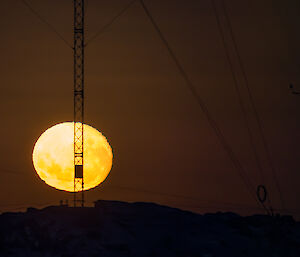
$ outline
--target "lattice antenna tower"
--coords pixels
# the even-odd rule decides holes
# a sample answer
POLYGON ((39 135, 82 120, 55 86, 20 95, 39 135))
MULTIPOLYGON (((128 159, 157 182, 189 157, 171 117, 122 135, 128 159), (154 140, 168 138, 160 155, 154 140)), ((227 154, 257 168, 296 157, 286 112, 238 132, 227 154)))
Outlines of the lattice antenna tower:
POLYGON ((83 208, 84 204, 84 172, 83 168, 84 160, 84 126, 83 128, 84 120, 84 0, 74 0, 74 68, 74 206, 75 208, 78 202, 83 208))

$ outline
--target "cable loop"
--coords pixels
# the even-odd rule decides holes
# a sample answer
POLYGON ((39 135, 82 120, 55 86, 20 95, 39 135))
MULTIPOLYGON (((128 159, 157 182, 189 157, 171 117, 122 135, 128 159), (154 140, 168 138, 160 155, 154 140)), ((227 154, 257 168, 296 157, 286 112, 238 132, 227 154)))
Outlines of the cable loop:
POLYGON ((260 203, 264 204, 267 198, 267 190, 265 186, 263 185, 258 185, 257 190, 257 197, 260 202, 260 203))

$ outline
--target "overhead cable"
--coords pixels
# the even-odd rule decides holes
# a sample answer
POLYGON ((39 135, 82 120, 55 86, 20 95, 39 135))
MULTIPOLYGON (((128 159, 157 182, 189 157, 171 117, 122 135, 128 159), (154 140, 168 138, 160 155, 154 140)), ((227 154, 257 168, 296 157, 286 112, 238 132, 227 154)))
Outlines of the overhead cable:
POLYGON ((23 175, 26 173, 22 172, 9 169, 0 169, 0 173, 7 173, 17 175, 23 175))
POLYGON ((137 0, 132 0, 123 8, 106 24, 97 32, 89 39, 86 42, 85 46, 89 45, 92 42, 99 36, 107 30, 112 24, 128 10, 137 0))
POLYGON ((34 9, 32 7, 27 1, 23 0, 20 1, 41 21, 46 25, 47 25, 49 29, 57 35, 66 45, 72 49, 73 49, 73 46, 57 31, 54 26, 53 26, 43 17, 34 9))
MULTIPOLYGON (((186 205, 186 207, 195 208, 214 208, 219 209, 224 207, 233 209, 248 210, 256 210, 261 209, 261 207, 244 204, 229 202, 217 202, 213 201, 203 202, 203 199, 196 197, 184 195, 175 194, 162 192, 155 191, 139 188, 124 186, 112 185, 108 185, 103 188, 121 189, 122 190, 137 192, 153 195, 165 196, 165 197, 181 199, 197 202, 197 205, 186 205), (200 204, 198 203, 201 202, 200 204)), ((299 209, 288 210, 292 213, 299 213, 300 209, 299 209)), ((280 209, 274 209, 274 211, 283 211, 280 209)), ((184 205, 180 204, 178 205, 182 206, 184 205)))
MULTIPOLYGON (((117 188, 123 190, 127 190, 131 191, 140 192, 148 194, 164 196, 172 198, 182 199, 187 200, 194 201, 198 203, 204 200, 197 197, 196 197, 184 195, 174 194, 167 193, 155 191, 142 189, 143 188, 137 188, 121 186, 113 186, 109 185, 108 188, 117 188)), ((245 204, 244 204, 225 202, 215 202, 210 201, 205 203, 205 204, 218 206, 220 207, 221 205, 226 206, 237 206, 241 208, 248 208, 248 207, 252 208, 253 207, 245 204)))
POLYGON ((235 51, 236 51, 239 63, 244 79, 247 90, 252 108, 259 128, 259 130, 265 150, 268 162, 270 166, 276 186, 280 197, 281 205, 281 209, 285 209, 284 201, 282 192, 279 183, 276 172, 275 166, 272 159, 268 143, 264 133, 262 123, 256 107, 252 93, 249 84, 249 80, 247 74, 245 70, 243 61, 240 54, 232 27, 231 20, 230 20, 224 0, 222 0, 222 5, 224 12, 229 28, 235 51))
POLYGON ((255 198, 255 192, 254 188, 251 183, 244 174, 244 170, 241 164, 235 155, 232 149, 227 142, 219 127, 214 119, 213 119, 206 106, 197 92, 193 84, 189 78, 183 67, 180 63, 178 59, 155 21, 153 17, 144 3, 143 0, 139 0, 146 14, 150 21, 166 48, 170 56, 176 65, 178 70, 185 81, 187 86, 196 100, 201 109, 205 115, 210 125, 214 131, 224 149, 227 153, 234 166, 238 172, 238 173, 245 185, 249 193, 256 202, 260 205, 259 201, 255 198))
POLYGON ((214 0, 211 0, 212 5, 216 20, 218 29, 220 34, 226 58, 229 65, 230 70, 233 80, 235 89, 237 93, 238 98, 244 121, 247 131, 249 137, 250 145, 254 154, 255 159, 257 168, 260 174, 262 182, 265 184, 265 180, 259 156, 254 141, 254 137, 251 130, 249 121, 247 117, 247 113, 245 105, 239 87, 238 79, 235 72, 232 60, 231 60, 229 47, 227 44, 222 26, 221 20, 214 0))

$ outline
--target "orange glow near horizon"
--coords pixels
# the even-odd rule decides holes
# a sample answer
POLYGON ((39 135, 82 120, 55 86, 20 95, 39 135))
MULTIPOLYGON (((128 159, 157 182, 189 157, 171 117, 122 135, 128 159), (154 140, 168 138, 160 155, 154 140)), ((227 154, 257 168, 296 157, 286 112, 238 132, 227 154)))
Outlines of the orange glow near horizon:
MULTIPOLYGON (((74 190, 74 140, 73 136, 74 130, 74 122, 65 122, 56 125, 46 130, 38 139, 34 147, 32 158, 35 169, 40 178, 47 184, 57 189, 73 192, 74 190)), ((112 150, 106 138, 96 129, 88 125, 84 124, 84 189, 87 190, 95 187, 105 180, 111 170, 113 157, 112 150)))

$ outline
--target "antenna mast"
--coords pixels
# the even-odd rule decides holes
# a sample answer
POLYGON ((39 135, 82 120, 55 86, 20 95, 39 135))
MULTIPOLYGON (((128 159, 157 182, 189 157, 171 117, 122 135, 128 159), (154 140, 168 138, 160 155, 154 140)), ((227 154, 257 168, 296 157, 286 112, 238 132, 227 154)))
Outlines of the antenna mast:
POLYGON ((83 126, 84 122, 84 0, 74 0, 74 66, 74 208, 77 202, 81 203, 82 208, 84 205, 84 176, 83 178, 84 148, 83 146, 84 140, 83 126), (81 194, 81 199, 79 195, 79 194, 81 194))

